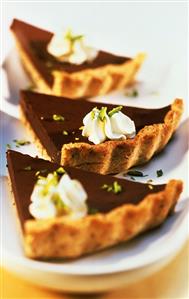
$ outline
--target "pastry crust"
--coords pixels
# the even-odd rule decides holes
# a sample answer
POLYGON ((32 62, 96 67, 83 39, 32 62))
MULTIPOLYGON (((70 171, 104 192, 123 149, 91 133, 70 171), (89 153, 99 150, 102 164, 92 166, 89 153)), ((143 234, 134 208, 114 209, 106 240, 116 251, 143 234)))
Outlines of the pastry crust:
POLYGON ((88 143, 71 143, 63 145, 61 155, 61 164, 65 166, 70 166, 80 168, 84 170, 91 171, 103 174, 112 174, 124 171, 136 165, 144 164, 151 159, 153 155, 161 151, 166 145, 172 136, 178 125, 183 111, 183 101, 180 99, 176 99, 171 106, 171 110, 166 115, 163 123, 146 126, 138 132, 134 139, 128 139, 121 141, 106 141, 97 145, 92 145, 88 143))
POLYGON ((74 221, 64 217, 54 218, 50 220, 29 220, 25 222, 24 229, 24 247, 27 256, 31 258, 74 258, 112 246, 121 242, 129 240, 141 233, 160 225, 173 210, 182 191, 182 182, 178 180, 171 180, 165 187, 163 191, 147 195, 138 205, 126 204, 115 209, 105 214, 99 213, 93 215, 89 215, 81 219, 74 221))
MULTIPOLYGON (((166 145, 172 136, 178 126, 183 110, 183 101, 180 99, 175 99, 164 119, 164 123, 157 124, 146 126, 138 132, 134 139, 128 139, 120 141, 106 141, 97 145, 92 145, 88 143, 69 143, 63 145, 61 153, 61 164, 70 167, 76 167, 88 171, 104 174, 115 174, 127 170, 132 167, 138 165, 143 164, 150 160, 152 156, 161 151, 166 145)), ((20 109, 21 119, 38 148, 43 158, 50 160, 52 160, 34 132, 30 124, 27 120, 21 107, 20 109)))
POLYGON ((135 76, 137 72, 141 66, 145 58, 145 54, 140 52, 135 58, 120 65, 113 65, 109 64, 105 66, 94 69, 90 69, 70 74, 65 72, 57 71, 53 71, 54 81, 52 90, 52 94, 59 96, 62 96, 74 99, 74 98, 89 97, 97 96, 106 94, 114 90, 120 90, 127 86, 130 86, 134 81, 135 76))
POLYGON ((47 84, 42 75, 35 67, 27 53, 22 46, 19 40, 13 32, 15 38, 18 51, 22 62, 25 69, 32 81, 37 87, 37 91, 43 93, 75 99, 83 97, 90 97, 94 96, 103 95, 111 91, 123 89, 125 87, 130 85, 134 82, 135 76, 137 72, 141 66, 144 60, 146 55, 143 53, 139 53, 135 58, 118 65, 109 64, 104 66, 93 69, 89 69, 77 72, 71 73, 66 72, 57 70, 52 71, 53 79, 53 83, 52 88, 47 84))

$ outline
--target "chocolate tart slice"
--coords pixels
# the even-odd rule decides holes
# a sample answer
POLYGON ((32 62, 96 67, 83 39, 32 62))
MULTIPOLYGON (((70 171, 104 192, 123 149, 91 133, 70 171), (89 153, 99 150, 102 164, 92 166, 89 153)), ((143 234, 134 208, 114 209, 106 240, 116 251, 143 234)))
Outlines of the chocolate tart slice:
POLYGON ((23 22, 15 19, 11 26, 11 31, 13 32, 18 50, 25 69, 40 92, 73 98, 87 97, 105 94, 113 90, 117 90, 133 83, 135 76, 145 57, 145 54, 139 54, 133 59, 127 57, 123 57, 102 51, 99 51, 97 57, 91 62, 85 62, 79 65, 57 61, 54 57, 47 52, 46 48, 53 35, 53 33, 46 31, 23 22))
POLYGON ((36 158, 13 151, 7 151, 7 157, 8 167, 12 189, 24 237, 24 247, 26 255, 32 258, 73 258, 105 248, 130 239, 143 232, 160 225, 173 210, 182 190, 182 182, 177 180, 171 180, 168 184, 162 185, 154 185, 149 188, 149 185, 116 178, 117 183, 122 187, 121 192, 115 194, 106 190, 102 189, 103 184, 111 184, 115 181, 115 177, 103 176, 98 174, 86 172, 78 169, 70 168, 65 169, 71 177, 80 181, 87 193, 88 197, 87 201, 88 213, 85 217, 75 220, 68 219, 63 216, 40 220, 33 219, 28 210, 31 194, 37 180, 36 171, 43 171, 43 176, 51 173, 57 169, 60 165, 36 158), (91 210, 94 213, 95 208, 95 214, 91 214, 91 210))
POLYGON ((137 133, 135 138, 118 141, 112 140, 101 143, 96 145, 89 142, 87 138, 82 136, 80 128, 85 115, 92 110, 95 106, 99 108, 105 105, 109 110, 116 106, 108 104, 97 103, 80 100, 75 101, 48 95, 41 94, 28 91, 22 91, 20 100, 21 114, 21 118, 28 129, 44 158, 48 159, 66 166, 77 167, 89 171, 97 172, 102 174, 117 173, 124 171, 136 165, 145 163, 151 159, 153 155, 161 151, 166 145, 172 136, 177 127, 183 111, 183 104, 182 100, 177 99, 169 106, 158 109, 148 109, 132 107, 123 107, 122 112, 131 118, 135 123, 137 133), (64 121, 54 121, 52 116, 57 114, 64 116, 64 121))

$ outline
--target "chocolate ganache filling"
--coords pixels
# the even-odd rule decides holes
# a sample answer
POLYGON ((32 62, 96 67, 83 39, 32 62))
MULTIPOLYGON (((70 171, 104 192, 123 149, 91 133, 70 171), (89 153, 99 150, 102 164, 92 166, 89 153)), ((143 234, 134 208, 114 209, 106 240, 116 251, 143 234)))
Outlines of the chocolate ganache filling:
POLYGON ((14 20, 11 26, 11 29, 14 33, 20 45, 29 58, 32 63, 41 75, 46 82, 50 87, 53 85, 53 75, 51 74, 52 70, 59 70, 64 71, 70 73, 77 72, 88 69, 92 69, 104 66, 110 64, 114 64, 120 65, 132 59, 130 58, 116 55, 103 51, 99 51, 97 57, 93 61, 89 62, 85 62, 79 65, 62 62, 58 61, 54 56, 50 55, 47 51, 47 46, 51 39, 54 33, 49 32, 28 24, 18 20, 14 20))
MULTIPOLYGON (((20 103, 21 107, 26 119, 32 128, 35 134, 39 139, 41 143, 53 161, 59 163, 60 161, 61 149, 63 145, 73 142, 83 142, 90 143, 87 138, 82 136, 82 130, 80 129, 83 124, 83 119, 87 113, 88 113, 95 107, 100 108, 105 105, 108 109, 108 111, 117 106, 115 105, 90 102, 83 100, 74 100, 36 93, 29 91, 22 91, 20 103), (60 115, 64 117, 64 121, 57 121, 53 120, 53 115, 60 115)), ((164 117, 170 109, 170 105, 166 107, 158 109, 148 109, 132 107, 123 107, 121 111, 135 122, 136 130, 138 132, 145 126, 164 122, 164 117)))
POLYGON ((55 57, 48 53, 46 49, 47 49, 48 42, 34 41, 32 42, 31 43, 31 47, 35 54, 39 59, 39 60, 43 61, 49 70, 61 70, 70 73, 77 72, 91 68, 93 69, 95 68, 102 67, 108 64, 122 64, 129 60, 131 60, 131 58, 118 56, 104 51, 99 51, 98 54, 94 60, 90 61, 83 62, 82 64, 73 64, 71 63, 58 61, 55 57))
MULTIPOLYGON (((138 183, 140 182, 134 182, 109 176, 86 172, 75 168, 65 168, 66 171, 72 179, 76 179, 80 181, 88 195, 87 203, 89 212, 93 209, 97 212, 106 213, 116 208, 125 204, 137 204, 144 199, 145 196, 151 193, 155 193, 161 191, 165 188, 165 185, 154 185, 152 190, 149 188, 148 184, 138 183), (122 190, 120 193, 115 194, 101 188, 105 184, 111 185, 116 180, 120 186, 121 184, 122 190)), ((9 150, 7 153, 8 168, 14 196, 20 220, 23 228, 24 228, 24 222, 29 219, 33 218, 28 209, 31 201, 30 198, 35 184, 37 180, 36 172, 41 171, 41 176, 46 176, 50 173, 58 169, 60 165, 47 161, 25 155, 15 151, 9 150)))

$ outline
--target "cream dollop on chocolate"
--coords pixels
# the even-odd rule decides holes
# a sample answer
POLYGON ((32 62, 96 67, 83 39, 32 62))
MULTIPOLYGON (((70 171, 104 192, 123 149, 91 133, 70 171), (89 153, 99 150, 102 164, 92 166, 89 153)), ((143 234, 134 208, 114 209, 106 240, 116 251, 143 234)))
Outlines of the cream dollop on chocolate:
POLYGON ((73 64, 81 64, 85 62, 86 61, 91 61, 95 59, 98 53, 99 52, 95 49, 86 45, 84 36, 82 35, 73 35, 72 31, 70 30, 65 31, 67 32, 54 34, 47 46, 47 49, 48 53, 55 57, 58 60, 62 62, 67 62, 73 64))
POLYGON ((87 198, 87 194, 81 183, 77 180, 73 179, 66 173, 63 174, 60 180, 58 180, 58 175, 56 171, 52 173, 49 173, 47 177, 39 177, 34 187, 33 191, 31 195, 31 203, 29 207, 29 210, 32 216, 37 219, 46 219, 55 217, 60 216, 65 216, 73 219, 77 219, 86 216, 87 212, 87 206, 86 202, 87 198))
POLYGON ((99 144, 103 142, 107 139, 112 140, 123 140, 127 138, 132 138, 136 135, 136 130, 134 121, 132 121, 130 117, 121 112, 122 106, 120 106, 115 108, 108 112, 107 111, 107 107, 103 107, 99 110, 100 109, 95 108, 84 117, 83 121, 84 127, 82 131, 82 135, 89 138, 87 139, 95 144, 99 144))

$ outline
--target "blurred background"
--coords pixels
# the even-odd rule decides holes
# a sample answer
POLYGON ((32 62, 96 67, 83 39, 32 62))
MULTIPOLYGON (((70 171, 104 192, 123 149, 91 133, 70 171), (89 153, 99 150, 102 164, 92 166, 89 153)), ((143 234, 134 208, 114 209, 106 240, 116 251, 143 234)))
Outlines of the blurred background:
POLYGON ((127 56, 133 56, 140 52, 147 52, 147 58, 139 74, 139 80, 144 81, 143 78, 148 78, 148 85, 151 85, 151 92, 161 91, 160 105, 167 100, 169 102, 175 97, 180 97, 187 98, 187 55, 188 51, 187 44, 188 31, 187 24, 187 2, 178 1, 154 2, 131 1, 125 2, 92 2, 88 1, 64 2, 20 2, 12 1, 8 3, 5 1, 3 5, 2 22, 3 50, 3 60, 14 46, 14 41, 10 33, 9 27, 14 17, 54 32, 70 26, 77 33, 86 35, 88 43, 97 48, 103 49, 127 56))
POLYGON ((14 2, 8 3, 4 3, 2 16, 4 53, 14 44, 12 38, 8 32, 9 26, 13 18, 18 18, 53 31, 59 30, 63 27, 72 27, 77 31, 86 34, 91 43, 100 48, 103 48, 122 53, 134 54, 139 51, 144 51, 159 59, 163 57, 170 60, 185 59, 187 54, 186 40, 187 34, 187 3, 180 2, 133 2, 104 2, 100 3, 90 2, 72 2, 56 3, 56 1, 48 2, 14 2))

